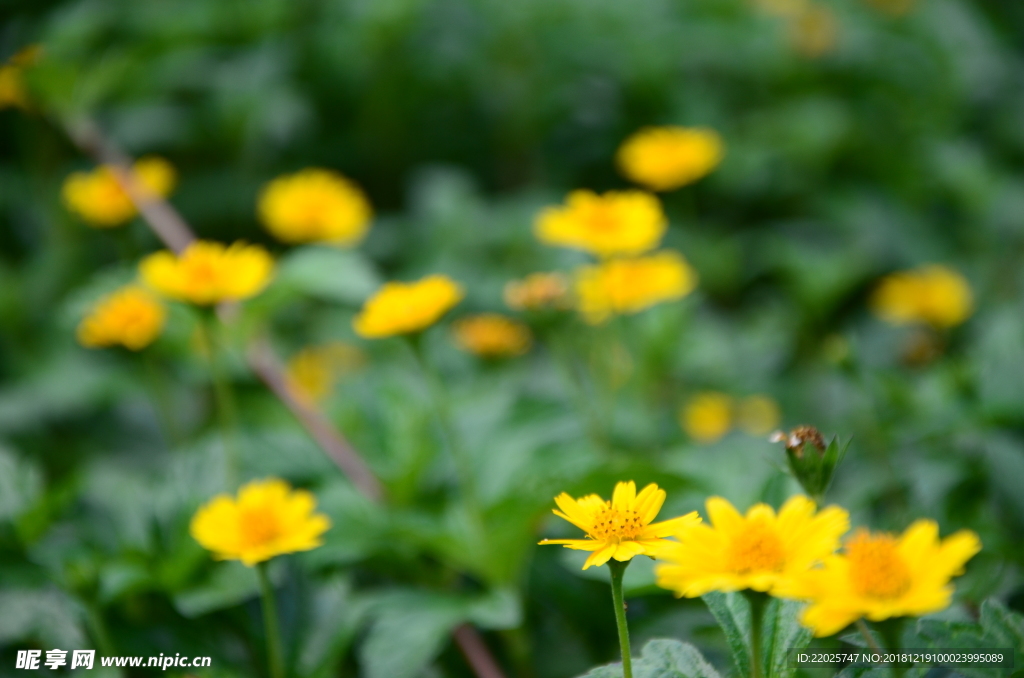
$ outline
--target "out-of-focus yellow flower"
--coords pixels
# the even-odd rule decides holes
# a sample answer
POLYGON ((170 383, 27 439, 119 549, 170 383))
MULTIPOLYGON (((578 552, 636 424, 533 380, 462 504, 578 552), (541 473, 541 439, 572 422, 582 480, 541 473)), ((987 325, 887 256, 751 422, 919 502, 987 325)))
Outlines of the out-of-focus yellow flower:
POLYGON ((271 181, 263 188, 258 201, 258 214, 262 222, 275 237, 287 243, 326 242, 349 247, 362 240, 368 230, 372 214, 372 208, 363 191, 354 183, 337 172, 325 169, 309 168, 290 175, 281 176, 271 181))
POLYGON ((304 490, 293 490, 285 481, 277 479, 250 482, 239 490, 237 498, 226 495, 217 496, 199 509, 193 517, 190 526, 190 533, 201 546, 213 552, 214 558, 221 560, 238 560, 250 567, 279 555, 313 549, 323 544, 322 536, 330 527, 330 521, 325 515, 314 512, 316 503, 314 495, 304 490))
POLYGON ((533 341, 529 328, 524 324, 506 316, 490 313, 461 318, 453 324, 453 332, 456 344, 464 350, 483 357, 494 358, 516 356, 526 353, 533 341))
POLYGON ((782 17, 791 17, 799 14, 806 10, 810 3, 810 0, 752 0, 752 3, 757 9, 766 14, 782 17))
POLYGON ((638 495, 634 481, 616 483, 611 502, 593 494, 576 499, 564 492, 554 499, 558 507, 553 513, 584 531, 587 537, 583 539, 543 539, 540 545, 563 545, 567 548, 592 552, 582 569, 605 564, 612 558, 621 562, 630 560, 637 555, 656 555, 664 546, 674 543, 664 539, 700 522, 700 518, 695 511, 685 515, 658 523, 653 523, 666 498, 666 492, 653 483, 649 484, 638 495))
POLYGON ((764 395, 753 395, 742 399, 736 409, 737 425, 742 431, 752 436, 764 436, 770 433, 778 427, 780 419, 780 410, 776 400, 764 395))
POLYGON ((641 191, 610 191, 600 195, 588 190, 577 190, 568 195, 564 206, 548 207, 539 214, 534 225, 535 233, 540 241, 550 245, 569 247, 586 251, 600 257, 625 256, 637 255, 657 247, 667 228, 667 221, 657 196, 641 191))
POLYGON ((7 62, 0 66, 0 110, 10 107, 17 107, 27 111, 30 107, 28 97, 23 79, 23 71, 37 60, 42 51, 41 45, 30 45, 12 56, 7 62))
POLYGON ((917 520, 899 537, 860 529, 846 542, 844 554, 831 555, 823 560, 822 567, 810 570, 781 584, 776 591, 777 595, 810 600, 810 604, 803 612, 801 621, 819 637, 832 635, 864 616, 872 621, 881 621, 892 617, 924 615, 942 610, 949 606, 954 587, 949 583, 952 577, 962 573, 965 563, 982 549, 976 533, 964 529, 940 541, 937 523, 930 520, 917 520))
POLYGON ((827 7, 813 3, 791 18, 789 28, 790 41, 794 49, 802 55, 811 58, 820 57, 834 50, 838 44, 839 32, 838 20, 833 12, 827 7))
POLYGON ((363 308, 353 321, 353 327, 357 334, 366 338, 381 338, 417 332, 425 329, 435 323, 464 297, 464 289, 449 277, 435 274, 411 283, 393 282, 386 283, 365 303, 363 308))
POLYGON ((617 160, 620 170, 625 177, 655 191, 669 191, 694 182, 707 175, 720 164, 724 154, 724 146, 720 135, 713 129, 700 127, 692 128, 673 126, 643 128, 631 136, 618 149, 617 160))
POLYGON ((505 284, 503 296, 506 305, 513 310, 537 310, 566 308, 570 306, 569 289, 569 283, 565 276, 559 273, 533 273, 520 280, 512 280, 505 284))
POLYGON ((778 513, 766 504, 756 504, 743 516, 726 500, 718 496, 706 499, 706 512, 711 524, 694 525, 675 534, 680 542, 665 547, 657 556, 669 564, 656 567, 657 585, 675 592, 677 596, 696 597, 714 591, 728 592, 748 589, 773 593, 835 551, 841 537, 849 528, 848 512, 833 505, 815 513, 814 502, 801 494, 788 499, 778 513))
POLYGON ((140 264, 139 269, 142 280, 151 288, 169 298, 198 305, 211 305, 226 301, 240 301, 257 295, 267 286, 273 273, 274 263, 269 253, 260 246, 237 242, 229 246, 209 241, 194 241, 179 256, 166 250, 149 255, 140 264))
POLYGON ((734 403, 732 398, 726 394, 718 392, 703 392, 695 395, 687 401, 681 410, 679 416, 681 426, 690 438, 701 443, 711 443, 720 439, 728 433, 732 426, 734 403))
POLYGON ((871 300, 871 305, 875 313, 888 322, 898 325, 924 323, 941 328, 953 327, 964 322, 973 313, 973 297, 966 279, 956 271, 942 265, 930 265, 918 269, 891 274, 881 281, 871 300))
POLYGON ((342 342, 332 342, 324 345, 307 347, 295 354, 289 361, 286 368, 286 377, 290 391, 299 398, 312 403, 321 401, 328 397, 339 377, 357 368, 365 362, 366 356, 358 347, 342 342))
MULTIPOLYGON (((128 195, 121 187, 110 167, 100 166, 89 172, 74 172, 65 179, 62 190, 62 197, 67 208, 78 215, 90 225, 99 228, 108 228, 122 225, 137 215, 137 208, 128 195)), ((159 157, 147 157, 139 160, 133 165, 133 172, 140 186, 157 196, 166 197, 173 189, 176 179, 176 172, 171 164, 159 157)))
POLYGON ((584 318, 589 324, 600 324, 616 314, 633 314, 662 302, 683 298, 696 287, 698 277, 696 272, 680 254, 672 251, 662 251, 649 256, 630 259, 615 259, 597 265, 583 267, 577 271, 575 285, 578 307, 584 318))
POLYGON ((77 327, 77 339, 84 347, 95 348, 121 345, 136 352, 152 343, 163 329, 166 319, 166 309, 162 303, 146 290, 134 285, 128 285, 98 301, 77 327))

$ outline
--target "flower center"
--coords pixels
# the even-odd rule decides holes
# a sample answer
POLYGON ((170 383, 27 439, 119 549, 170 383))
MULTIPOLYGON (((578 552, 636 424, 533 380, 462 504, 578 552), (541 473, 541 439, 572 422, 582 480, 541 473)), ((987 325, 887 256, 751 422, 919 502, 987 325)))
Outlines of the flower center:
POLYGON ((605 207, 597 207, 591 211, 587 224, 589 230, 601 234, 615 233, 620 226, 620 221, 617 214, 612 210, 605 207))
POLYGON ((238 517, 239 528, 243 543, 250 547, 263 545, 275 539, 281 532, 279 523, 273 511, 267 510, 262 507, 242 508, 238 517))
POLYGON ((847 542, 846 551, 849 564, 849 575, 852 586, 859 594, 880 599, 892 599, 901 596, 910 588, 911 580, 909 569, 897 549, 898 543, 895 537, 886 534, 873 536, 866 531, 859 531, 847 542))
POLYGON ((642 533, 644 526, 637 512, 631 509, 621 510, 609 506, 599 511, 595 517, 593 525, 589 532, 592 537, 599 540, 629 540, 634 539, 642 533))
POLYGON ((785 563, 785 556, 782 544, 775 529, 765 520, 750 520, 742 529, 729 546, 728 557, 730 569, 739 574, 768 571, 780 571, 785 563))

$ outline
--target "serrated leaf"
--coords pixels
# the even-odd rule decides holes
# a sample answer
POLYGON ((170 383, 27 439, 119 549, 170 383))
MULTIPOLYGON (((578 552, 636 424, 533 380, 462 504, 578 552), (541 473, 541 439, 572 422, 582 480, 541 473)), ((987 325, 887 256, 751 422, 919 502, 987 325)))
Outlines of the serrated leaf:
MULTIPOLYGON (((690 644, 670 639, 655 639, 648 642, 643 649, 641 656, 633 659, 633 678, 721 678, 716 670, 701 654, 697 648, 690 644)), ((593 669, 580 678, 622 678, 623 672, 621 663, 614 663, 593 669)))
POLYGON ((762 661, 765 668, 765 675, 769 678, 787 678, 795 673, 796 667, 789 661, 788 652, 790 648, 806 646, 811 638, 811 631, 799 623, 799 614, 803 604, 799 602, 774 598, 765 608, 762 624, 762 661))
POLYGON ((702 597, 724 633, 735 663, 741 676, 750 676, 750 605, 742 594, 734 592, 727 593, 713 592, 702 597))

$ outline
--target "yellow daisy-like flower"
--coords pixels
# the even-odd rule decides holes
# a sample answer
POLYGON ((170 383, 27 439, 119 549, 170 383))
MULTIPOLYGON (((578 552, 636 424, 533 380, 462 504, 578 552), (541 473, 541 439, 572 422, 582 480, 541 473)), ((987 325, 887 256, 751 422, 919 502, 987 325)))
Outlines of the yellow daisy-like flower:
POLYGON ((366 302, 362 310, 353 320, 353 326, 356 333, 365 338, 381 338, 417 332, 425 329, 435 323, 464 297, 463 288, 448 276, 435 274, 411 283, 388 282, 366 302))
POLYGON ((258 214, 261 221, 274 236, 287 243, 325 242, 350 247, 362 240, 368 230, 372 214, 372 208, 363 191, 354 183, 337 172, 325 169, 309 168, 294 174, 278 177, 264 187, 258 199, 258 214))
POLYGON ((600 257, 625 256, 637 255, 657 247, 667 228, 667 220, 657 197, 642 191, 610 191, 601 195, 588 190, 577 190, 569 194, 564 206, 545 208, 536 219, 534 229, 539 240, 547 244, 584 250, 600 257))
POLYGON ((99 300, 77 327, 77 339, 84 347, 95 348, 119 345, 137 351, 151 344, 164 328, 167 312, 163 304, 147 291, 137 286, 128 285, 99 300))
POLYGON ((670 191, 694 182, 704 177, 719 165, 724 155, 724 145, 720 136, 714 129, 700 127, 694 128, 667 126, 643 128, 631 136, 618 149, 617 164, 625 177, 655 191, 670 191))
POLYGON ((788 499, 778 513, 766 504, 755 504, 744 517, 725 499, 718 497, 707 498, 705 506, 711 525, 696 525, 676 534, 680 542, 664 548, 657 558, 670 563, 656 567, 657 585, 675 592, 677 596, 696 597, 714 591, 736 591, 746 589, 770 592, 787 580, 804 573, 812 566, 834 552, 839 544, 839 539, 849 528, 848 512, 833 505, 815 513, 815 503, 801 494, 788 499))
POLYGON ((313 494, 304 490, 293 490, 285 481, 277 479, 249 482, 238 491, 237 499, 228 495, 217 496, 198 510, 190 522, 190 534, 202 546, 213 553, 217 560, 239 560, 247 566, 252 566, 279 555, 313 549, 323 544, 322 536, 331 526, 330 521, 325 515, 314 512, 316 500, 313 494))
POLYGON ((226 301, 239 301, 258 295, 269 283, 275 265, 269 253, 260 246, 237 242, 229 246, 209 241, 194 241, 179 256, 166 250, 149 255, 140 264, 139 269, 142 280, 150 287, 169 298, 198 305, 211 305, 226 301))
POLYGON ((947 267, 939 265, 932 265, 912 270, 895 273, 884 278, 876 289, 870 303, 874 312, 889 323, 898 325, 924 323, 940 328, 952 327, 963 323, 973 312, 973 298, 969 284, 961 274, 947 267))
POLYGON ((810 604, 803 612, 801 621, 819 637, 832 635, 863 616, 874 622, 901 616, 917 616, 940 611, 949 606, 954 587, 950 583, 951 577, 962 573, 965 563, 982 549, 976 533, 964 529, 940 541, 938 525, 932 520, 917 520, 900 536, 859 529, 846 541, 844 553, 825 557, 821 567, 807 571, 778 588, 777 595, 810 600, 810 604))
MULTIPOLYGON (((65 179, 62 189, 62 197, 66 206, 90 225, 99 228, 109 228, 122 225, 137 216, 137 208, 118 182, 111 168, 107 166, 100 166, 89 172, 74 172, 65 179)), ((133 166, 133 173, 141 186, 157 196, 165 197, 170 194, 176 181, 176 173, 172 165, 162 158, 148 157, 138 160, 133 166)))
POLYGON ((763 395, 751 395, 741 400, 736 409, 737 426, 750 436, 766 436, 778 427, 781 415, 778 403, 770 397, 763 395))
POLYGON ((286 379, 291 392, 299 398, 308 402, 318 402, 329 396, 340 375, 355 369, 364 363, 367 357, 357 347, 341 342, 332 342, 326 345, 308 347, 300 351, 290 359, 286 367, 286 379))
POLYGON ((462 318, 453 324, 453 332, 456 344, 462 349, 480 356, 490 358, 506 357, 522 355, 528 351, 532 342, 531 332, 525 324, 499 314, 488 313, 462 318))
POLYGON ((697 273, 681 255, 672 251, 663 251, 649 256, 632 259, 617 259, 579 269, 576 274, 575 287, 578 307, 588 324, 601 324, 614 315, 636 313, 659 303, 682 298, 689 294, 696 286, 698 278, 697 273))
POLYGON ((513 310, 521 310, 533 311, 537 310, 566 308, 570 305, 569 294, 569 282, 563 274, 555 273, 537 273, 531 274, 520 280, 509 281, 504 287, 503 296, 506 305, 513 310))
POLYGON ((617 483, 610 502, 593 493, 576 500, 565 492, 554 498, 558 508, 552 512, 586 532, 585 539, 545 539, 538 543, 563 545, 567 548, 592 552, 582 569, 605 564, 612 558, 618 561, 627 561, 638 555, 654 556, 672 542, 666 538, 701 522, 697 512, 657 523, 653 523, 665 500, 667 494, 654 483, 649 484, 638 495, 634 481, 617 483))
POLYGON ((697 394, 687 401, 680 412, 680 424, 689 437, 695 441, 702 443, 712 443, 717 441, 727 434, 732 427, 734 403, 732 398, 726 394, 717 392, 703 392, 697 394))

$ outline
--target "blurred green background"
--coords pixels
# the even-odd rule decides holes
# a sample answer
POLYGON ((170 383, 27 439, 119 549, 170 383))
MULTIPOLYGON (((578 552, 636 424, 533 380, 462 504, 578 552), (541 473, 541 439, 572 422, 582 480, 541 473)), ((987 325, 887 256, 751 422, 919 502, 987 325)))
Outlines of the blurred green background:
MULTIPOLYGON (((252 573, 236 564, 215 563, 186 533, 192 511, 227 483, 207 377, 191 338, 190 312, 176 307, 165 336, 142 356, 79 348, 73 329, 91 299, 132 275, 136 258, 160 246, 139 219, 120 231, 91 230, 63 208, 59 187, 69 172, 93 166, 68 140, 60 122, 90 116, 129 153, 166 156, 181 174, 172 202, 203 238, 263 242, 279 256, 281 270, 271 290, 247 306, 246 317, 268 326, 283 358, 305 346, 339 340, 358 344, 369 360, 340 381, 324 408, 389 488, 386 509, 362 499, 235 354, 232 374, 241 412, 245 478, 278 475, 314 491, 335 525, 323 548, 274 562, 293 675, 410 678, 471 675, 447 635, 462 620, 476 624, 510 676, 564 678, 617 656, 604 571, 583 578, 571 553, 533 546, 540 536, 571 533, 547 513, 555 493, 610 492, 615 479, 660 483, 670 494, 663 516, 700 507, 705 496, 719 493, 743 507, 761 498, 777 505, 798 488, 785 473, 781 447, 737 430, 710 444, 690 440, 677 423, 678 408, 694 393, 767 394, 780 404, 783 426, 808 423, 853 442, 829 499, 850 508, 855 524, 899 531, 919 516, 980 533, 985 549, 972 562, 946 618, 968 619, 989 595, 1024 612, 1024 52, 1024 4, 1002 0, 171 0, 6 0, 0 8, 0 58, 38 42, 44 55, 29 75, 33 103, 0 111, 0 642, 0 676, 12 675, 16 648, 91 648, 104 627, 119 655, 212 655, 204 676, 262 676, 262 633, 252 573), (538 244, 530 231, 534 214, 576 188, 621 188, 612 157, 625 136, 650 124, 705 125, 722 133, 727 158, 710 177, 663 197, 672 224, 665 243, 683 252, 701 275, 695 295, 624 319, 614 339, 567 317, 559 330, 575 344, 585 401, 611 397, 605 445, 598 445, 541 328, 532 353, 497 365, 458 352, 444 323, 426 334, 426 348, 449 388, 458 428, 471 453, 489 527, 484 544, 469 538, 425 388, 401 343, 357 341, 349 326, 354 311, 381 281, 443 271, 465 284, 469 296, 454 314, 501 309, 504 282, 538 270, 569 270, 586 258, 538 244), (352 251, 276 245, 255 222, 255 197, 266 180, 308 166, 337 168, 365 188, 378 214, 366 243, 352 251), (973 318, 947 333, 888 325, 870 314, 866 300, 882 274, 939 262, 965 274, 977 300, 973 318), (611 346, 626 348, 612 389, 600 389, 611 346), (172 402, 174 436, 161 429, 152 393, 172 402)), ((724 641, 700 601, 679 601, 653 587, 648 566, 634 566, 629 611, 637 648, 646 637, 675 636, 697 643, 720 668, 729 667, 724 641)))

